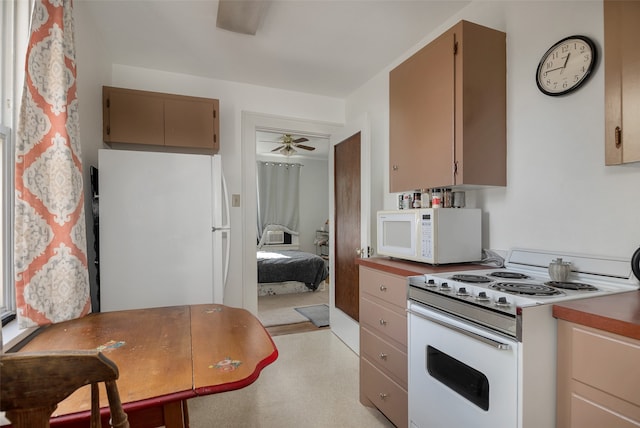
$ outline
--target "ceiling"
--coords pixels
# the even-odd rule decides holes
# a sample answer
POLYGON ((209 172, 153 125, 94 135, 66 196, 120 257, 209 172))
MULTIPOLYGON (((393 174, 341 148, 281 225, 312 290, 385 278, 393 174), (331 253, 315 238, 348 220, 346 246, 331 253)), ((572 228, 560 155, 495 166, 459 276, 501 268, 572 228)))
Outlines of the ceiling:
POLYGON ((453 0, 267 0, 266 12, 260 22, 255 35, 240 34, 216 28, 218 0, 80 0, 83 16, 94 21, 85 26, 98 33, 111 63, 127 65, 316 94, 343 99, 398 58, 446 20, 470 2, 453 0))

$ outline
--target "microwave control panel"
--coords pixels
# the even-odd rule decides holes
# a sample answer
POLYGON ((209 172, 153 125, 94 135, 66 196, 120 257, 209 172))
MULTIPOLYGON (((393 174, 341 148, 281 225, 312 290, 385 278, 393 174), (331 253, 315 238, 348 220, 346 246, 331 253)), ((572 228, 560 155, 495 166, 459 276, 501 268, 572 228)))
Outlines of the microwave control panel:
POLYGON ((420 219, 422 232, 421 237, 421 256, 428 259, 433 259, 433 252, 432 254, 433 246, 433 221, 430 214, 422 214, 420 219))

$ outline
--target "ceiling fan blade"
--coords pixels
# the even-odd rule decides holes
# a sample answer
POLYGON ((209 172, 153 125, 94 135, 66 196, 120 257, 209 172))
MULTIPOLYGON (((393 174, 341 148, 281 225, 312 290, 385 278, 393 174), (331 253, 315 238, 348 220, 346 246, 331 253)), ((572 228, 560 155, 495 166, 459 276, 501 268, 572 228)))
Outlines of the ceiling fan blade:
POLYGON ((286 146, 282 145, 272 150, 271 151, 271 152, 275 152, 285 147, 286 146))
POLYGON ((315 147, 305 145, 297 144, 296 143, 295 147, 300 148, 302 149, 311 151, 315 150, 315 147))
POLYGON ((293 142, 291 143, 297 144, 302 142, 309 141, 307 138, 303 137, 299 138, 291 141, 293 142))

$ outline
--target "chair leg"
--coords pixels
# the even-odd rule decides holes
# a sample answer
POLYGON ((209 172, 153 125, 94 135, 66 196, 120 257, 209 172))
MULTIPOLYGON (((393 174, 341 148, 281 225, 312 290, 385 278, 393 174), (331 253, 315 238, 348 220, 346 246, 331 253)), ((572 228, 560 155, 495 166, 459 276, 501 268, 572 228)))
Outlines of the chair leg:
POLYGON ((14 428, 49 428, 50 426, 49 420, 57 405, 49 407, 34 408, 21 410, 10 410, 6 412, 6 416, 9 420, 14 428))
POLYGON ((91 383, 91 411, 90 428, 101 428, 101 417, 100 413, 99 392, 98 383, 91 383))
POLYGON ((110 423, 113 428, 130 428, 127 414, 122 409, 121 401, 115 380, 111 380, 109 381, 105 381, 109 404, 111 417, 110 423))

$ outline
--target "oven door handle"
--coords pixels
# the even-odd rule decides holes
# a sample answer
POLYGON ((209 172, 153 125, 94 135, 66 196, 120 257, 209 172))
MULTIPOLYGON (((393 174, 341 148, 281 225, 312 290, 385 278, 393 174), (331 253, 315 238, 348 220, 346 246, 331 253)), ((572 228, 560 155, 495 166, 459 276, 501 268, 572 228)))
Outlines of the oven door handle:
POLYGON ((422 313, 417 312, 410 310, 406 310, 411 314, 440 325, 444 327, 455 331, 471 338, 479 341, 494 347, 500 350, 507 350, 511 349, 511 345, 507 344, 485 337, 481 335, 450 324, 438 319, 434 318, 422 313))

